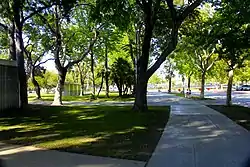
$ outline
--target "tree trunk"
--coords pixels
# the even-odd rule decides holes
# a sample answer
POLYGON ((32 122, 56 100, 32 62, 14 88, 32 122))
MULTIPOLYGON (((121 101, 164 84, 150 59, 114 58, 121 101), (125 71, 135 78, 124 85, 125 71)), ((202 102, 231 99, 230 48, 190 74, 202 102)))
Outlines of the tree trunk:
POLYGON ((11 26, 9 29, 9 59, 12 60, 16 60, 16 50, 15 35, 15 25, 13 21, 10 26, 11 26))
POLYGON ((15 23, 16 41, 16 53, 18 68, 18 73, 20 89, 20 107, 22 108, 28 104, 27 86, 27 82, 25 69, 24 64, 24 45, 22 35, 22 26, 20 22, 20 10, 19 8, 14 11, 16 11, 15 18, 15 23))
POLYGON ((81 68, 79 63, 78 62, 77 66, 79 73, 80 78, 81 88, 80 96, 84 96, 85 88, 84 89, 85 84, 84 83, 86 77, 86 73, 85 75, 83 71, 84 69, 84 65, 81 70, 81 68))
POLYGON ((185 78, 183 74, 182 77, 182 94, 185 94, 185 78))
POLYGON ((102 72, 102 76, 100 88, 98 92, 97 97, 99 97, 99 95, 102 89, 104 80, 104 74, 102 72))
POLYGON ((40 87, 39 84, 35 78, 34 66, 33 68, 32 66, 31 73, 31 78, 33 85, 34 85, 37 96, 37 99, 41 99, 40 87))
POLYGON ((172 85, 172 77, 169 77, 168 82, 169 80, 169 87, 168 92, 171 93, 172 85))
MULTIPOLYGON (((134 56, 133 44, 133 40, 131 39, 129 39, 129 43, 130 55, 132 62, 133 66, 134 78, 134 82, 133 91, 132 91, 134 95, 136 91, 136 87, 135 84, 136 86, 137 74, 137 64, 136 66, 137 61, 136 63, 137 56, 134 56)), ((137 51, 138 50, 136 46, 136 54, 138 54, 137 51)), ((139 38, 137 37, 138 35, 137 36, 138 31, 137 33, 136 31, 136 38, 139 38)), ((139 39, 136 39, 136 44, 137 42, 137 40, 139 39)))
POLYGON ((146 75, 148 67, 149 58, 151 45, 151 40, 153 35, 154 25, 152 18, 151 8, 150 7, 150 12, 145 15, 145 30, 143 40, 143 44, 141 50, 141 54, 137 62, 137 76, 136 91, 135 100, 133 108, 133 110, 143 112, 148 110, 147 101, 147 86, 148 80, 151 76, 153 74, 147 75, 146 75))
POLYGON ((106 97, 109 98, 109 78, 108 63, 108 47, 106 43, 105 54, 105 75, 106 89, 106 97))
POLYGON ((227 106, 231 106, 232 104, 232 96, 231 98, 232 88, 233 80, 234 72, 232 68, 229 72, 229 75, 227 89, 227 95, 226 104, 227 106))
POLYGON ((81 96, 84 96, 85 89, 84 85, 85 87, 84 82, 84 81, 82 77, 81 78, 80 80, 81 84, 81 96))
POLYGON ((85 87, 84 83, 85 77, 84 78, 81 70, 79 66, 80 79, 81 87, 81 91, 80 95, 83 96, 84 96, 84 88, 85 90, 84 85, 85 87))
POLYGON ((200 98, 203 99, 204 99, 205 85, 205 78, 206 72, 203 72, 201 78, 201 89, 200 98))
POLYGON ((134 103, 133 110, 141 112, 144 112, 148 110, 147 101, 147 80, 140 79, 137 85, 136 92, 135 102, 134 103))
POLYGON ((188 90, 191 90, 191 76, 189 74, 188 79, 188 90))
POLYGON ((96 88, 95 90, 95 79, 94 66, 94 56, 92 52, 91 53, 91 68, 92 78, 92 82, 93 92, 92 92, 95 97, 96 88))
POLYGON ((60 72, 58 69, 58 78, 59 76, 57 86, 55 92, 54 100, 52 104, 53 105, 62 105, 62 93, 64 89, 65 80, 67 72, 67 69, 65 68, 61 68, 60 72))
POLYGON ((122 97, 122 87, 118 87, 119 95, 119 97, 122 97))

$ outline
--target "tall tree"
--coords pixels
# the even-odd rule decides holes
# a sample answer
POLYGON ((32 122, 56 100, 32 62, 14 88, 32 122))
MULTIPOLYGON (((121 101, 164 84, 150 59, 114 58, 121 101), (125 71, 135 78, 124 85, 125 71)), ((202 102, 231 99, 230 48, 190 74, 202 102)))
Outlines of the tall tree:
POLYGON ((250 42, 250 25, 249 27, 250 20, 249 16, 250 12, 248 9, 250 8, 250 2, 241 0, 223 0, 221 6, 221 7, 216 14, 214 18, 213 29, 211 36, 213 38, 218 42, 217 51, 220 57, 227 63, 228 67, 227 69, 228 73, 227 97, 226 103, 229 107, 232 103, 232 99, 231 95, 233 82, 234 72, 235 68, 240 68, 244 66, 244 62, 249 56, 250 42))
POLYGON ((131 85, 133 82, 133 71, 129 62, 126 60, 122 58, 117 58, 115 62, 112 64, 111 69, 111 78, 112 80, 116 85, 118 89, 120 98, 124 93, 125 93, 129 86, 131 89, 131 85))
POLYGON ((4 20, 6 24, 2 23, 0 23, 0 27, 4 28, 5 30, 9 32, 9 37, 10 41, 9 43, 11 56, 11 59, 15 60, 15 56, 17 61, 18 67, 18 72, 20 88, 20 95, 21 107, 25 106, 28 102, 27 91, 27 84, 25 68, 24 55, 24 49, 23 30, 25 25, 28 24, 30 19, 37 14, 50 7, 57 2, 53 1, 49 2, 45 1, 40 1, 38 2, 30 0, 26 1, 20 0, 2 0, 0 6, 0 11, 1 21, 4 20))
POLYGON ((54 5, 54 8, 49 10, 45 10, 43 14, 39 14, 39 18, 43 21, 49 33, 54 40, 54 46, 53 50, 55 63, 59 78, 54 98, 53 105, 62 105, 62 93, 64 86, 66 76, 68 69, 82 61, 88 55, 91 50, 97 39, 97 28, 94 23, 90 22, 90 16, 91 4, 87 4, 74 7, 74 9, 72 13, 66 10, 62 3, 54 5), (67 22, 71 19, 75 20, 74 24, 67 22))
POLYGON ((174 77, 174 73, 175 65, 173 60, 169 57, 168 57, 166 61, 164 66, 165 70, 166 78, 168 81, 168 87, 169 85, 168 90, 168 92, 171 93, 172 91, 172 78, 174 77))
POLYGON ((125 21, 130 21, 135 16, 143 16, 142 23, 143 30, 142 39, 142 44, 140 48, 141 52, 138 62, 138 78, 136 86, 136 96, 134 106, 134 110, 139 111, 147 111, 147 96, 146 96, 148 80, 166 59, 168 55, 172 53, 175 49, 178 42, 178 31, 184 20, 201 4, 202 0, 189 1, 188 3, 183 5, 174 3, 173 0, 153 0, 145 1, 147 0, 125 1, 115 1, 103 0, 101 1, 97 1, 98 4, 102 13, 106 13, 108 16, 114 20, 114 24, 118 24, 125 21), (160 48, 161 53, 158 55, 158 59, 149 67, 149 58, 152 53, 156 53, 157 48, 160 48), (136 15, 127 15, 130 13, 135 14, 130 11, 136 11, 136 15), (158 45, 159 47, 153 47, 152 44, 154 42, 154 46, 158 45), (118 13, 113 11, 117 11, 117 7, 119 7, 118 13), (117 14, 121 15, 118 18, 117 14), (106 4, 111 4, 107 6, 105 6, 106 4), (110 14, 114 12, 114 15, 110 14), (135 9, 137 10, 130 10, 135 9))

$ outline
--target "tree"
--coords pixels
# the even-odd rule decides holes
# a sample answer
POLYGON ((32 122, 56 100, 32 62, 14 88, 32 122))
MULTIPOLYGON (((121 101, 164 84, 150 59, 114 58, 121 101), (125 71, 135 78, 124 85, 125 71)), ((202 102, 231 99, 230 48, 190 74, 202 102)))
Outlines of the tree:
POLYGON ((213 66, 218 56, 214 53, 215 51, 216 43, 207 36, 209 36, 212 29, 212 26, 210 26, 211 22, 212 14, 212 9, 210 5, 209 4, 205 4, 204 8, 199 10, 200 13, 194 21, 190 24, 189 22, 185 23, 185 27, 183 27, 182 32, 183 30, 182 35, 181 41, 179 47, 179 49, 182 53, 184 49, 186 57, 185 60, 190 61, 188 64, 192 63, 191 67, 197 68, 197 70, 199 73, 201 80, 201 90, 200 97, 204 99, 205 81, 206 75, 213 66))
POLYGON ((85 81, 87 77, 88 74, 89 76, 89 63, 90 65, 89 61, 90 62, 89 58, 84 58, 88 60, 84 60, 84 62, 81 62, 76 65, 78 67, 76 68, 79 76, 81 87, 81 96, 83 96, 85 91, 85 81))
POLYGON ((42 1, 39 3, 32 1, 10 0, 12 1, 3 0, 0 5, 1 17, 5 22, 6 23, 0 23, 0 27, 9 33, 9 38, 10 58, 14 60, 17 60, 18 67, 18 71, 20 90, 20 95, 21 107, 23 107, 28 104, 27 89, 27 84, 25 68, 24 55, 23 29, 28 20, 38 13, 47 8, 50 6, 46 2, 42 1))
POLYGON ((122 58, 117 58, 115 62, 112 64, 111 69, 111 78, 112 80, 116 85, 118 89, 120 98, 123 94, 125 94, 127 89, 130 88, 130 90, 133 83, 133 71, 131 67, 131 66, 128 61, 122 58))
POLYGON ((164 66, 166 73, 166 78, 169 82, 169 86, 168 91, 170 94, 172 90, 172 79, 174 76, 174 70, 175 66, 173 60, 169 58, 167 58, 167 59, 164 66))
POLYGON ((207 78, 209 78, 207 79, 213 82, 219 82, 217 83, 221 84, 221 88, 222 88, 222 84, 226 83, 228 79, 227 76, 227 65, 225 61, 221 60, 219 60, 219 62, 218 60, 209 72, 208 72, 209 74, 207 78))
POLYGON ((38 15, 45 25, 47 30, 51 36, 54 40, 54 46, 53 50, 55 63, 58 73, 59 77, 53 103, 55 105, 62 105, 62 93, 64 86, 66 76, 68 69, 69 69, 80 62, 89 54, 93 47, 97 39, 98 33, 97 31, 100 26, 96 26, 90 19, 90 12, 92 5, 88 4, 78 6, 74 6, 73 15, 69 15, 68 7, 66 12, 63 4, 56 4, 52 10, 46 10, 41 14, 38 15), (67 21, 73 18, 76 22, 74 25, 67 21))
POLYGON ((68 15, 67 14, 72 7, 72 5, 77 1, 73 0, 52 0, 48 2, 47 0, 42 0, 38 2, 37 1, 29 0, 25 1, 21 0, 2 0, 0 6, 0 15, 1 19, 4 23, 0 22, 0 27, 9 33, 9 45, 10 49, 11 59, 17 60, 18 67, 18 71, 20 90, 20 96, 21 108, 28 104, 27 89, 27 80, 25 70, 24 52, 25 54, 23 34, 24 26, 31 23, 30 19, 55 5, 60 5, 64 10, 64 15, 68 15))
POLYGON ((250 26, 249 28, 250 19, 249 17, 250 11, 248 10, 250 6, 250 2, 241 0, 240 1, 232 0, 234 1, 223 0, 220 8, 215 16, 213 26, 213 30, 210 37, 214 38, 218 42, 217 51, 221 59, 223 59, 227 64, 228 79, 227 94, 227 98, 226 103, 229 107, 232 103, 232 99, 231 96, 233 80, 234 75, 234 71, 236 68, 240 68, 244 66, 244 61, 249 57, 250 39, 250 26))
POLYGON ((47 36, 48 35, 43 35, 41 31, 34 26, 29 26, 31 27, 26 26, 26 31, 23 32, 28 32, 30 33, 26 33, 29 39, 24 49, 26 57, 26 65, 27 63, 26 72, 28 77, 30 77, 35 89, 37 95, 37 99, 41 99, 40 86, 38 81, 37 81, 35 76, 41 76, 44 70, 45 69, 40 66, 50 60, 52 60, 48 58, 44 58, 45 56, 49 51, 52 46, 51 45, 47 36))
POLYGON ((43 76, 42 82, 40 82, 41 87, 47 90, 47 92, 53 88, 55 88, 57 84, 58 76, 56 73, 50 71, 46 71, 44 75, 43 76))
POLYGON ((188 89, 191 90, 191 77, 195 74, 197 73, 197 68, 196 70, 195 66, 191 60, 190 56, 188 56, 186 50, 181 49, 177 49, 174 53, 173 59, 175 63, 176 70, 177 70, 179 74, 184 75, 188 78, 188 89))
POLYGON ((241 83, 239 84, 244 84, 244 82, 246 83, 250 81, 250 61, 248 60, 247 59, 244 63, 244 67, 240 68, 241 69, 236 69, 235 72, 235 80, 239 82, 241 83))
MULTIPOLYGON (((96 43, 95 48, 93 48, 93 51, 96 56, 96 58, 99 62, 100 63, 104 62, 104 73, 100 72, 98 76, 100 77, 103 73, 103 76, 105 80, 106 93, 106 97, 109 97, 109 86, 110 70, 109 66, 112 52, 116 51, 117 50, 118 52, 117 45, 120 41, 121 38, 122 40, 122 33, 113 25, 106 22, 104 26, 99 30, 99 39, 96 43)), ((104 20, 103 20, 104 22, 106 21, 104 20)), ((99 93, 101 91, 100 89, 99 93)))
MULTIPOLYGON (((141 52, 138 61, 138 81, 136 85, 136 94, 134 106, 134 110, 139 111, 147 111, 147 96, 146 96, 148 80, 166 59, 175 49, 178 42, 178 31, 184 20, 201 4, 202 0, 189 1, 189 3, 182 5, 174 4, 173 0, 168 0, 164 1, 160 0, 151 0, 147 1, 143 0, 129 1, 117 1, 103 0, 101 1, 97 1, 98 6, 100 11, 105 14, 113 20, 114 24, 120 25, 126 21, 135 20, 134 17, 139 16, 144 18, 140 20, 142 24, 143 31, 141 39, 142 39, 142 44, 140 48, 141 52), (152 53, 159 53, 159 49, 160 47, 160 53, 157 60, 149 68, 149 58, 152 53), (119 7, 118 13, 113 11, 117 9, 119 7), (153 47, 153 43, 154 46, 158 45, 159 47, 153 47), (134 15, 133 10, 137 13, 134 15), (110 14, 114 12, 114 15, 110 14)), ((122 27, 123 29, 125 25, 129 25, 125 23, 122 27)))

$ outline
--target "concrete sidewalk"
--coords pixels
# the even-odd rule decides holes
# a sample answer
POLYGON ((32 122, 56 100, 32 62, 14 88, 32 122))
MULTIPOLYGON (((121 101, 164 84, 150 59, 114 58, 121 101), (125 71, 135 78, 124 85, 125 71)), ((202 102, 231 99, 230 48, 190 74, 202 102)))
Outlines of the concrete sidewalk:
POLYGON ((249 156, 250 158, 250 136, 248 131, 236 124, 228 118, 212 109, 191 100, 180 99, 179 105, 172 105, 170 119, 157 146, 154 153, 148 163, 146 167, 243 167, 244 163, 249 156))
POLYGON ((99 157, 86 155, 69 153, 50 150, 46 150, 33 147, 29 146, 19 146, 7 145, 0 142, 0 158, 4 160, 4 167, 145 167, 145 162, 126 160, 111 158, 99 157))

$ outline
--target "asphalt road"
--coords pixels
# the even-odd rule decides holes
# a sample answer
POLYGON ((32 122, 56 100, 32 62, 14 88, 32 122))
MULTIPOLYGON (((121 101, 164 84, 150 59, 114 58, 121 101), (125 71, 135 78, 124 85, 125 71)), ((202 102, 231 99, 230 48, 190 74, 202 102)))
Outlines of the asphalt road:
MULTIPOLYGON (((232 102, 235 104, 237 104, 250 107, 250 91, 233 91, 232 94, 232 102)), ((224 103, 225 105, 226 97, 226 91, 208 91, 206 92, 205 93, 205 97, 208 98, 212 98, 216 99, 217 103, 222 103, 222 104, 224 103)), ((199 95, 199 92, 192 92, 192 94, 197 95, 199 95)))

